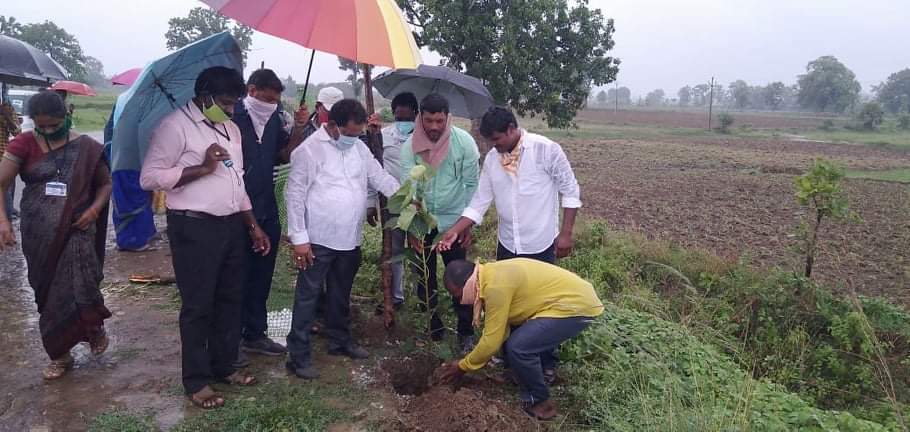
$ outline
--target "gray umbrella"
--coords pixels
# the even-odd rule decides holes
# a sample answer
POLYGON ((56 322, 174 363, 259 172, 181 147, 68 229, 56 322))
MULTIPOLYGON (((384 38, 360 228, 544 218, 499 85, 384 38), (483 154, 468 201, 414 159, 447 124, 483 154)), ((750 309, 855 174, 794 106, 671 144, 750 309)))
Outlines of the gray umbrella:
POLYGON ((438 93, 447 98, 450 105, 450 112, 456 116, 473 119, 482 117, 486 110, 494 104, 493 98, 488 90, 479 79, 442 66, 419 65, 417 69, 398 69, 387 71, 377 76, 373 82, 374 87, 386 98, 392 98, 396 95, 405 92, 411 92, 420 100, 429 93, 438 93))
POLYGON ((29 44, 7 36, 0 35, 0 82, 7 84, 20 85, 47 86, 54 81, 67 79, 67 73, 63 67, 46 54, 29 44))

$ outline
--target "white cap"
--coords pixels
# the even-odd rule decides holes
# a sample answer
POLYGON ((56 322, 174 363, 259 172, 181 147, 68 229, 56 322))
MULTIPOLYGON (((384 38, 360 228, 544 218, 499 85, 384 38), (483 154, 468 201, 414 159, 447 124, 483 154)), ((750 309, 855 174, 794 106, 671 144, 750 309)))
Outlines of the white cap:
POLYGON ((336 103, 344 99, 344 95, 342 91, 335 87, 325 87, 320 90, 317 96, 316 102, 322 103, 326 110, 331 110, 332 106, 336 103))

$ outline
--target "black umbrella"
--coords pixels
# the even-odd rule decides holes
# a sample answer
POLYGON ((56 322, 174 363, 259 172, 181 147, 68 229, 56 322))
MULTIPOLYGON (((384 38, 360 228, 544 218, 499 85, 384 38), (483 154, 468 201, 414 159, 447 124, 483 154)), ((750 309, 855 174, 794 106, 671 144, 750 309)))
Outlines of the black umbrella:
POLYGON ((397 69, 388 71, 381 74, 373 80, 374 87, 386 98, 391 98, 403 92, 411 92, 420 100, 429 93, 438 93, 447 98, 450 105, 450 112, 454 115, 471 119, 480 118, 495 103, 492 96, 481 80, 446 67, 440 66, 419 65, 417 69, 397 69))
POLYGON ((67 73, 63 67, 46 54, 29 44, 7 36, 0 35, 0 82, 7 84, 18 85, 46 86, 54 81, 67 79, 67 73))

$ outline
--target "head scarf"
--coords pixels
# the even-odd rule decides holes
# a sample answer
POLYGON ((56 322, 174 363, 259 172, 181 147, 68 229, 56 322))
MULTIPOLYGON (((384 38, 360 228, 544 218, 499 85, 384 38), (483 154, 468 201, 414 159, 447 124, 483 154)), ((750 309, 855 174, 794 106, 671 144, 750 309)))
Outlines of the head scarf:
POLYGON ((479 295, 480 279, 479 270, 481 266, 479 263, 475 263, 475 267, 473 272, 463 287, 460 305, 473 305, 473 314, 472 325, 476 328, 480 326, 480 318, 483 307, 483 303, 479 295))
POLYGON ((416 119, 415 129, 412 136, 412 150, 414 154, 419 155, 427 164, 431 165, 434 169, 438 169, 448 154, 451 136, 451 115, 447 116, 445 129, 439 139, 435 142, 431 141, 423 127, 422 122, 422 114, 419 114, 416 119))

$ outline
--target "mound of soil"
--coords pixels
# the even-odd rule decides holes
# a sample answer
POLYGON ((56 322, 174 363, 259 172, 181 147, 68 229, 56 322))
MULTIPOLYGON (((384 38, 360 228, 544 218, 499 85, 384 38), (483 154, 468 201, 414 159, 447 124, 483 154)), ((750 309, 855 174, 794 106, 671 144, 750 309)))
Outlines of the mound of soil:
POLYGON ((425 393, 407 402, 400 410, 395 430, 402 431, 464 432, 505 431, 531 431, 539 429, 537 423, 519 409, 518 405, 510 406, 500 401, 486 398, 482 393, 474 389, 462 388, 454 393, 450 387, 435 386, 425 393))

